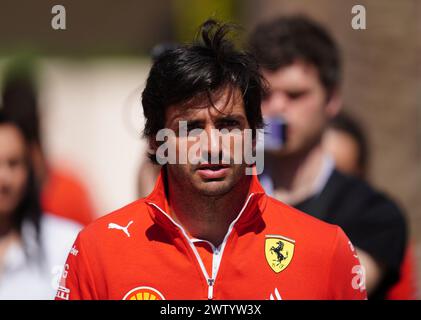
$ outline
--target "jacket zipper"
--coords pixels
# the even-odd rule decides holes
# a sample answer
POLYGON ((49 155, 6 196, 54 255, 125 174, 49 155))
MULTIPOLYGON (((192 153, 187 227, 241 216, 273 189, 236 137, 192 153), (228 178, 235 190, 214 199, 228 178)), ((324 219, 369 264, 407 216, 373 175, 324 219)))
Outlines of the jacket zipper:
POLYGON ((220 264, 222 260, 222 256, 229 236, 231 233, 235 224, 239 219, 245 210, 248 204, 254 193, 251 193, 248 197, 240 212, 237 217, 230 225, 222 243, 220 247, 220 250, 211 243, 207 241, 205 241, 211 245, 213 251, 212 268, 212 277, 210 277, 196 248, 194 244, 187 234, 183 227, 173 220, 169 214, 168 214, 157 205, 152 202, 147 202, 156 208, 170 220, 176 227, 180 229, 183 235, 187 241, 190 247, 194 254, 204 276, 208 287, 208 298, 209 300, 213 299, 213 294, 215 282, 219 269, 220 264))

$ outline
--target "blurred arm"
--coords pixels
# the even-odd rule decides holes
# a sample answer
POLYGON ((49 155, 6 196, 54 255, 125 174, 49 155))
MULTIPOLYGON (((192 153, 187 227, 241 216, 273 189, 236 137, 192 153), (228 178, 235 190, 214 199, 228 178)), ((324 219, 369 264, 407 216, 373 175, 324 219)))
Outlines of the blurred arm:
POLYGON ((357 248, 358 257, 361 263, 365 269, 366 281, 366 289, 368 294, 372 293, 376 288, 380 282, 384 273, 384 268, 382 268, 380 264, 375 261, 370 255, 361 249, 357 248))

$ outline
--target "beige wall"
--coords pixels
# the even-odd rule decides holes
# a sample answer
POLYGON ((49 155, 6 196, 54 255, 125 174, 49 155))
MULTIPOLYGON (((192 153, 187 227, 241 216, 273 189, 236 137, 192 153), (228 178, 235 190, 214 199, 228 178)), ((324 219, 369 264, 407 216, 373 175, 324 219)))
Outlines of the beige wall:
POLYGON ((136 180, 145 145, 140 137, 143 126, 143 113, 141 108, 140 99, 150 62, 116 60, 85 63, 49 59, 42 62, 40 70, 40 95, 43 126, 43 134, 46 151, 53 164, 70 169, 86 183, 90 191, 99 215, 103 215, 137 199, 136 180))

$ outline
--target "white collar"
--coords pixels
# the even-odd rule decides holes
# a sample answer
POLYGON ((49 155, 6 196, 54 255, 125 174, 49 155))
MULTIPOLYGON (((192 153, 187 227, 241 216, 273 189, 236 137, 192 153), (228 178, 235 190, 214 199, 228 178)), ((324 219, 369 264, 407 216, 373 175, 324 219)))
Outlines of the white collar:
POLYGON ((335 163, 333 158, 329 155, 326 152, 323 156, 321 169, 320 170, 318 176, 317 176, 313 185, 313 195, 318 197, 325 187, 329 179, 333 172, 335 167, 335 163))

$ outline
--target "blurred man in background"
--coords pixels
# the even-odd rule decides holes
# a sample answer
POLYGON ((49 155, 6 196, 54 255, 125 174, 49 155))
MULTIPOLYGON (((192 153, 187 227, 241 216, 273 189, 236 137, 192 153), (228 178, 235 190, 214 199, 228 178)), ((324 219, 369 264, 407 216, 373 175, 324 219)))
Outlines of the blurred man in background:
POLYGON ((251 35, 250 44, 260 64, 264 75, 270 87, 269 91, 262 103, 262 112, 268 122, 284 123, 286 137, 278 147, 265 151, 265 171, 261 178, 267 192, 276 198, 316 217, 342 227, 358 250, 360 259, 366 270, 367 287, 369 298, 384 298, 388 289, 397 282, 406 244, 406 223, 401 211, 389 198, 373 189, 366 182, 344 175, 336 170, 333 159, 324 152, 322 146, 322 135, 328 121, 338 113, 342 104, 340 90, 340 85, 342 74, 339 50, 330 35, 321 26, 305 17, 298 16, 279 18, 259 25, 251 35))
MULTIPOLYGON (((342 112, 330 121, 323 135, 322 144, 325 151, 333 157, 336 169, 347 175, 352 175, 363 179, 367 179, 368 173, 369 152, 366 134, 356 120, 346 113, 342 112)), ((406 248, 404 259, 400 271, 400 280, 388 290, 385 298, 395 300, 412 300, 417 299, 417 265, 415 257, 415 248, 411 240, 406 248)))
POLYGON ((0 299, 52 299, 58 286, 58 280, 68 252, 81 226, 67 220, 43 213, 40 201, 40 195, 35 173, 31 159, 31 140, 17 122, 11 118, 0 107, 0 299))

